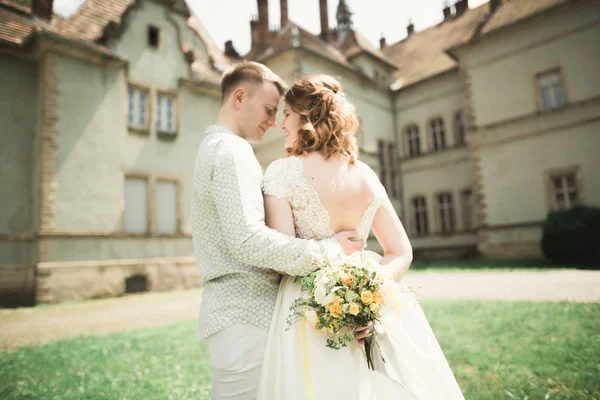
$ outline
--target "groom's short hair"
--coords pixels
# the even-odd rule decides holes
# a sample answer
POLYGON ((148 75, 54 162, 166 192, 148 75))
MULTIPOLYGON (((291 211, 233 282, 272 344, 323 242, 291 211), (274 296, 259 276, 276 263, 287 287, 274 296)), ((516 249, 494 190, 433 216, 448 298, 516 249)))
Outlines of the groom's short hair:
POLYGON ((264 65, 259 63, 250 61, 251 62, 245 62, 235 65, 224 73, 221 82, 221 86, 222 104, 228 95, 243 83, 248 83, 261 84, 265 82, 273 83, 277 88, 281 96, 287 91, 287 84, 277 75, 274 72, 264 65))

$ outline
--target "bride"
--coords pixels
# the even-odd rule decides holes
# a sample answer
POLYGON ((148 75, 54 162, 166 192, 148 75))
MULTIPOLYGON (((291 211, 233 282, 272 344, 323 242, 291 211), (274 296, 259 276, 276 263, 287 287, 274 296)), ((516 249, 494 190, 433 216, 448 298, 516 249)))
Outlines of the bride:
POLYGON ((283 126, 287 157, 274 161, 266 171, 263 183, 267 224, 282 233, 306 239, 325 239, 342 230, 358 230, 357 238, 366 240, 372 229, 385 254, 379 261, 381 274, 397 281, 397 295, 400 305, 399 313, 390 310, 376 325, 381 354, 375 356, 375 371, 368 369, 362 343, 353 340, 348 347, 337 350, 326 348, 324 335, 299 322, 288 328, 286 321, 292 302, 301 295, 300 282, 289 276, 284 276, 281 282, 267 342, 258 398, 262 400, 301 400, 341 399, 348 400, 419 399, 463 399, 462 394, 432 331, 415 297, 401 280, 412 260, 412 250, 405 231, 377 175, 365 164, 356 159, 358 151, 354 134, 359 125, 353 106, 346 100, 339 82, 330 76, 318 74, 307 77, 293 84, 286 94, 283 126))

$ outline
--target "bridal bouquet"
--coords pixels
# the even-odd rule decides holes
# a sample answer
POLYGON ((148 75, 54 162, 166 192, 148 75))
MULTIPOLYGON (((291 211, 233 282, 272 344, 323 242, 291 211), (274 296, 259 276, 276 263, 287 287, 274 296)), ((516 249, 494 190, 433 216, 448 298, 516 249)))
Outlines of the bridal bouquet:
MULTIPOLYGON (((384 281, 377 271, 378 263, 365 252, 358 252, 351 256, 344 255, 328 256, 314 261, 320 268, 308 276, 301 278, 302 296, 294 301, 290 308, 291 314, 287 317, 288 329, 296 322, 303 319, 314 329, 327 335, 326 346, 333 349, 339 349, 348 345, 354 338, 354 328, 366 325, 370 322, 374 323, 382 317, 385 305, 383 290, 384 281)), ((365 347, 368 367, 373 369, 372 349, 373 343, 378 344, 376 335, 365 338, 365 347)))

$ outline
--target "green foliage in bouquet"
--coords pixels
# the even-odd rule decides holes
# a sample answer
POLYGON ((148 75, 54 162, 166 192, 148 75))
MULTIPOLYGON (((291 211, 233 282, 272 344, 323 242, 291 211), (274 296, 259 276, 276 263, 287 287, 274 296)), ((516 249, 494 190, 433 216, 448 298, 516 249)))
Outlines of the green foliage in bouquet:
MULTIPOLYGON (((335 257, 328 257, 316 260, 319 269, 300 280, 303 293, 301 297, 295 300, 290 308, 291 312, 287 319, 288 327, 300 320, 305 318, 308 325, 314 329, 327 335, 326 346, 333 349, 339 349, 348 345, 354 338, 354 328, 377 322, 383 316, 384 296, 382 292, 383 280, 377 271, 378 264, 371 258, 362 253, 352 256, 339 255, 335 257)), ((365 341, 368 365, 372 368, 371 350, 373 336, 365 341)))

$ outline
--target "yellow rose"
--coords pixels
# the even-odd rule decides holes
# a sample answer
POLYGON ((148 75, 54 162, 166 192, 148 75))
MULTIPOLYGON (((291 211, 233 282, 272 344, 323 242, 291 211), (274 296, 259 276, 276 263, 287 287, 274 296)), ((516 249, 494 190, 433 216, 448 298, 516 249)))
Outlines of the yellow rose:
POLYGON ((384 299, 383 295, 379 292, 375 292, 373 296, 373 301, 378 304, 380 304, 384 303, 384 299))
POLYGON ((342 307, 339 303, 335 303, 330 306, 329 311, 332 316, 337 318, 341 317, 343 312, 342 307))
POLYGON ((334 299, 333 304, 338 304, 338 305, 344 302, 343 298, 342 298, 338 296, 334 299))
POLYGON ((371 304, 373 300, 373 295, 371 291, 370 290, 366 290, 361 293, 361 299, 364 304, 367 305, 371 304))
POLYGON ((349 313, 356 316, 359 312, 360 310, 359 306, 355 303, 350 303, 349 308, 349 313))
POLYGON ((380 307, 379 304, 375 303, 371 303, 373 304, 370 304, 370 309, 372 312, 376 312, 379 308, 380 307))

